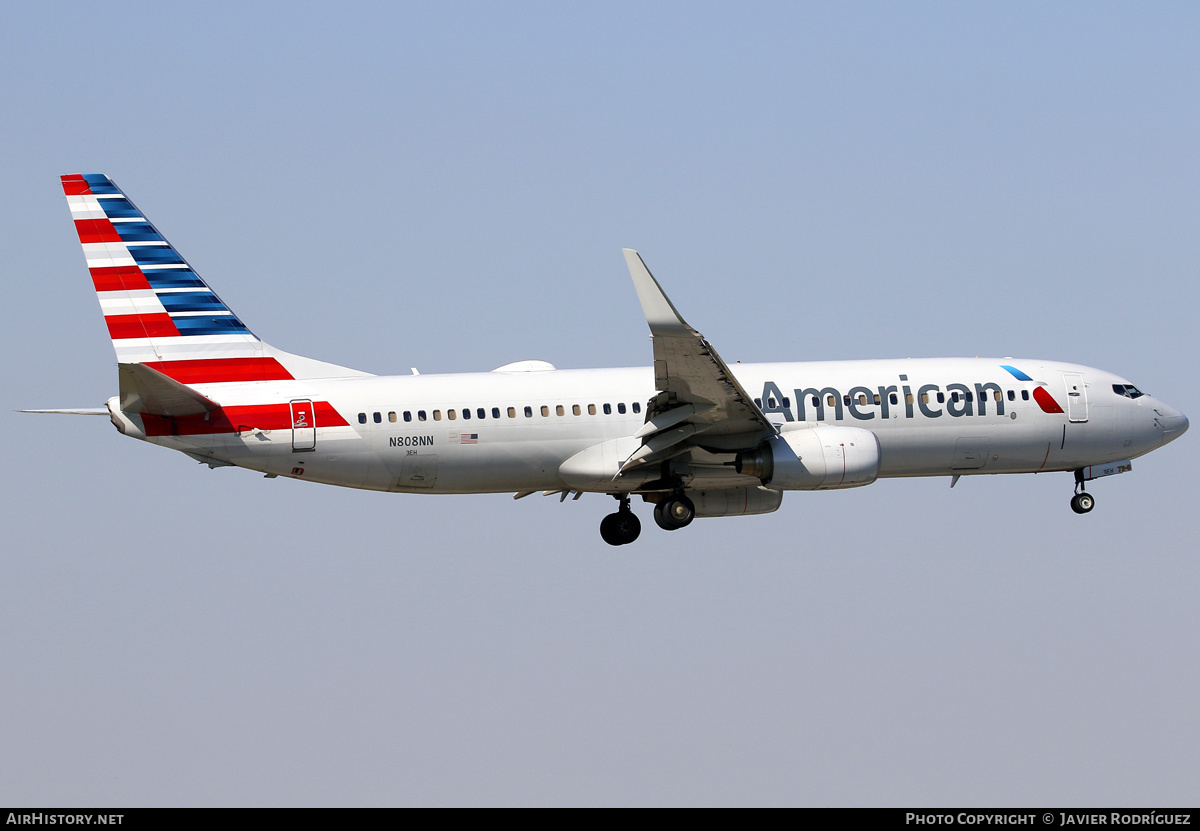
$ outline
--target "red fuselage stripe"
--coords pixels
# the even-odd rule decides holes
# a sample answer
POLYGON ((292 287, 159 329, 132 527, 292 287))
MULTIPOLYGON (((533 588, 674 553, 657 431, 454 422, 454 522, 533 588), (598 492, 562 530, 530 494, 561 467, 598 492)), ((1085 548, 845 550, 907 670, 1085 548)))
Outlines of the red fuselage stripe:
POLYGON ((1033 395, 1035 400, 1044 412, 1050 414, 1054 414, 1063 413, 1063 411, 1052 396, 1047 392, 1045 388, 1039 386, 1034 388, 1033 395))
MULTIPOLYGON (((278 404, 239 406, 220 408, 206 415, 171 417, 141 414, 147 436, 191 435, 233 433, 256 428, 264 430, 285 430, 293 427, 290 405, 278 404)), ((316 427, 347 426, 347 422, 328 402, 318 401, 313 404, 316 427)))

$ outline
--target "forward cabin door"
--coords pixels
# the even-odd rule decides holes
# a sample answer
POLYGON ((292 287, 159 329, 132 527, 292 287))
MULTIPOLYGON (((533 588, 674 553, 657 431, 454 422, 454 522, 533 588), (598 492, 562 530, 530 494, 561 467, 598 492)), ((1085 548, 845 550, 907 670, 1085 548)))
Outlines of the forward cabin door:
POLYGON ((315 415, 312 401, 304 399, 290 401, 290 405, 292 425, 292 446, 294 452, 311 451, 316 451, 316 430, 315 415))
POLYGON ((1088 406, 1086 390, 1082 375, 1077 373, 1063 373, 1067 397, 1067 410, 1069 421, 1081 423, 1088 421, 1088 406))

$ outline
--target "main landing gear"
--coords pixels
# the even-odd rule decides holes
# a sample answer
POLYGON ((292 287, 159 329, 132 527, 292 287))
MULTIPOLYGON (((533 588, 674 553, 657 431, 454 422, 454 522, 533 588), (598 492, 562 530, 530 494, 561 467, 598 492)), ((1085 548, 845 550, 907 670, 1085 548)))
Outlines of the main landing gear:
POLYGON ((617 512, 605 516, 600 525, 600 532, 604 541, 610 545, 617 546, 634 542, 640 534, 641 528, 640 521, 630 508, 630 500, 628 495, 621 495, 617 497, 620 501, 620 507, 617 512))
POLYGON ((657 503, 654 510, 654 518, 657 525, 664 530, 672 531, 682 528, 691 523, 695 516, 695 508, 693 503, 684 493, 677 493, 657 503))
POLYGON ((1095 505, 1095 500, 1093 496, 1085 491, 1084 488, 1083 470, 1077 470, 1075 474, 1076 483, 1075 488, 1075 494, 1072 498, 1070 504, 1073 511, 1078 514, 1085 514, 1091 511, 1095 505))
MULTIPOLYGON (((604 541, 611 545, 616 546, 632 543, 640 536, 641 524, 630 508, 630 498, 628 494, 613 495, 621 502, 618 512, 605 516, 600 525, 600 532, 604 541)), ((673 531, 689 525, 695 517, 696 508, 693 502, 680 490, 664 498, 655 505, 654 518, 657 525, 664 530, 673 531)))

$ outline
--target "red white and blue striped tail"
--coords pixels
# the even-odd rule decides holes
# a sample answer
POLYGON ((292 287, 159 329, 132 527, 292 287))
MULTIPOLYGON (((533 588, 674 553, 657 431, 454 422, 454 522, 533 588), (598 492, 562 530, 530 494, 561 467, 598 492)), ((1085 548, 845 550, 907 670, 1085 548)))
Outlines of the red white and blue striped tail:
POLYGON ((62 183, 119 364, 143 364, 185 385, 213 383, 355 376, 368 374, 292 355, 270 347, 253 334, 110 179, 100 174, 62 175, 62 183))

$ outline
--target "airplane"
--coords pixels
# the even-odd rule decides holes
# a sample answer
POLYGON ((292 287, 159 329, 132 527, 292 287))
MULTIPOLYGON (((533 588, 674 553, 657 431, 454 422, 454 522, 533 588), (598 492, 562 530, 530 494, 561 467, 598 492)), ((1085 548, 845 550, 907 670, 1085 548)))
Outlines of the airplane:
POLYGON ((633 496, 653 505, 654 522, 665 531, 682 530, 695 518, 765 514, 779 509, 784 492, 862 487, 883 478, 949 476, 952 488, 963 475, 1073 472, 1072 510, 1085 515, 1096 504, 1086 482, 1131 470, 1131 460, 1179 438, 1190 424, 1183 414, 1113 373, 1074 364, 1034 359, 957 358, 728 365, 700 333, 687 324, 635 250, 623 253, 653 340, 652 367, 562 370, 536 359, 507 364, 489 372, 379 376, 284 352, 254 335, 117 186, 103 174, 60 177, 118 361, 118 392, 103 408, 25 411, 106 415, 123 435, 171 448, 212 467, 233 466, 323 484, 411 494, 538 493, 578 499, 584 493, 608 494, 619 504, 600 524, 602 540, 614 546, 634 542, 642 525, 630 506, 633 496))

